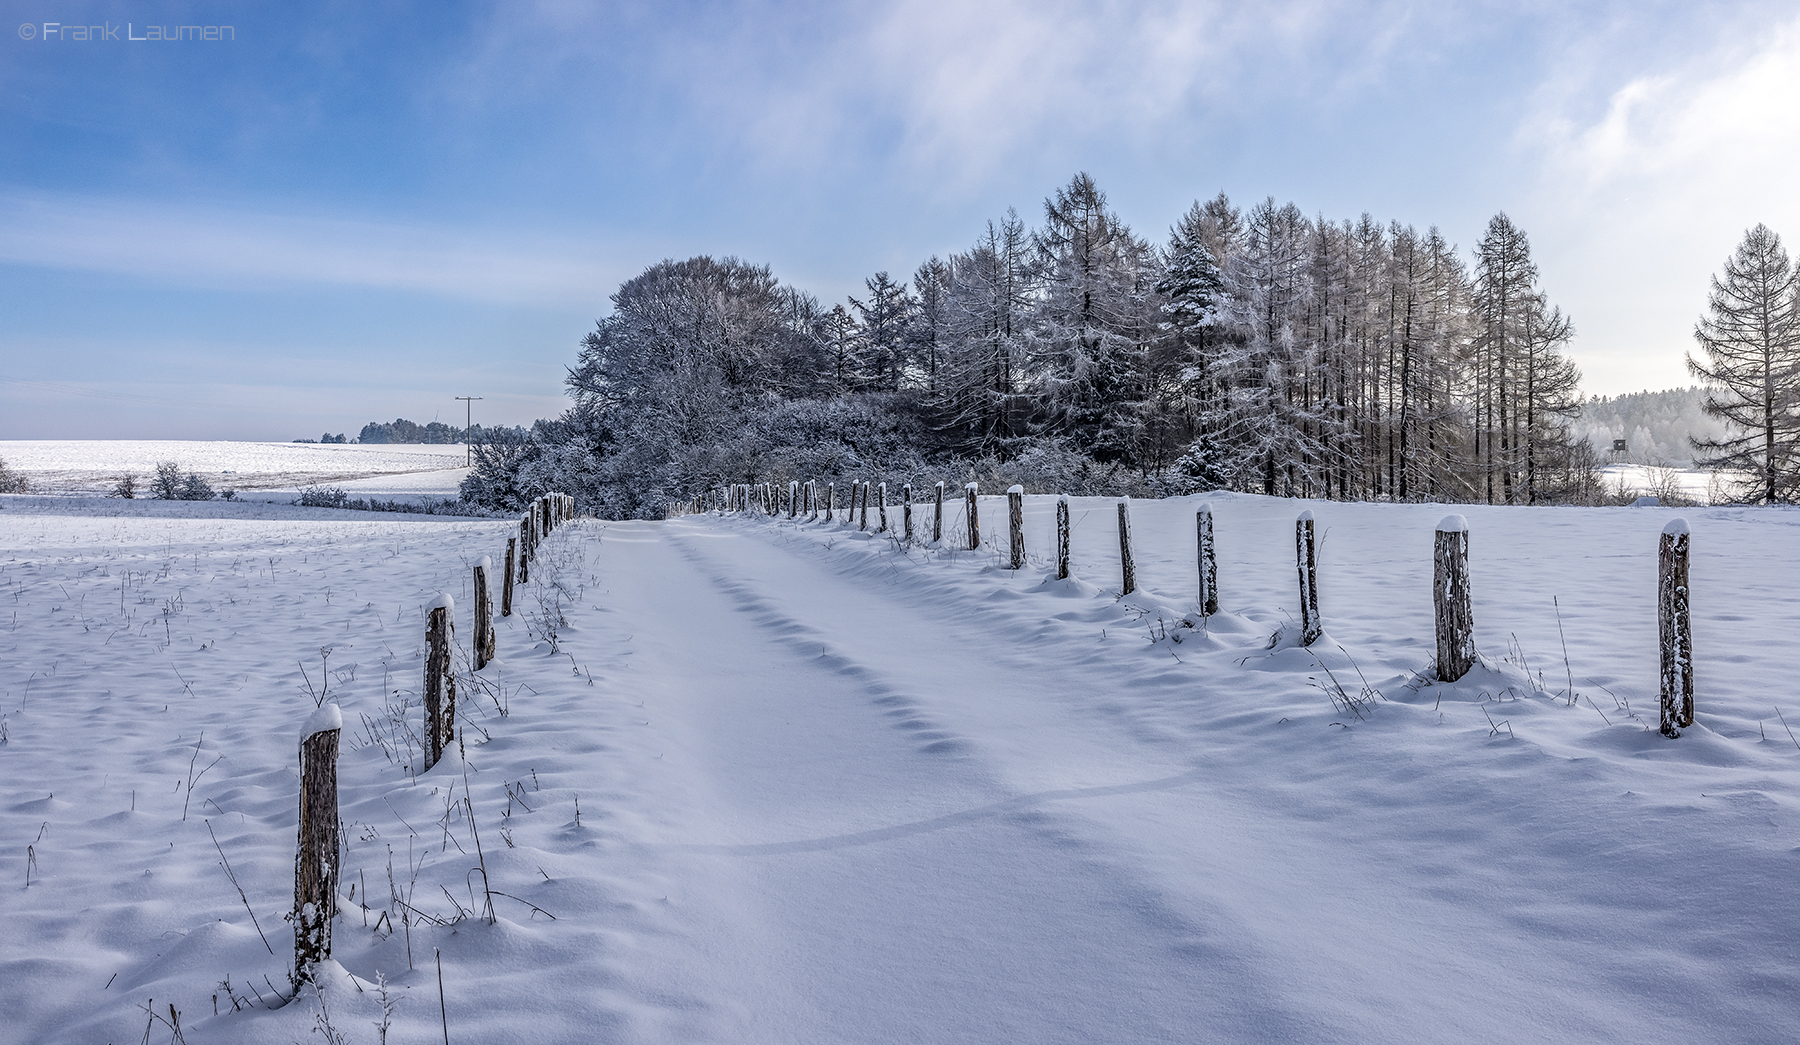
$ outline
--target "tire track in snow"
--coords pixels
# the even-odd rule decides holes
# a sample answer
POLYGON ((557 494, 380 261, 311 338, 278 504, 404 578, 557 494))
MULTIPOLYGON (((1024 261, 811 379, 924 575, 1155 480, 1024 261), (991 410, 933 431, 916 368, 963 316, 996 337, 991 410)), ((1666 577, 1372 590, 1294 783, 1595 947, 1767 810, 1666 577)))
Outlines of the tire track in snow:
MULTIPOLYGON (((851 681, 860 703, 943 730, 933 701, 907 671, 863 657, 781 604, 798 588, 797 605, 829 614, 828 580, 795 573, 765 596, 745 574, 744 556, 757 556, 760 542, 714 531, 703 536, 730 541, 728 560, 700 551, 697 531, 665 524, 662 533, 706 590, 729 607, 728 620, 712 621, 699 597, 682 600, 690 615, 718 639, 739 622, 753 632, 752 644, 781 655, 748 657, 742 669, 779 681, 776 707, 808 719, 806 730, 784 729, 770 756, 748 759, 746 778, 720 782, 721 795, 766 792, 756 776, 814 750, 862 745, 860 755, 834 764, 835 775, 814 782, 833 799, 828 818, 890 821, 879 828, 770 840, 669 842, 661 852, 725 861, 760 881, 780 912, 767 919, 822 948, 795 976, 835 983, 821 1020, 801 1040, 842 1040, 825 1030, 848 997, 869 990, 858 978, 878 970, 884 988, 848 1040, 1037 1041, 1154 1040, 1343 1041, 1333 1018, 1286 1004, 1282 983, 1251 937, 1218 904, 1172 904, 1167 889, 1085 817, 1064 815, 1052 808, 1065 800, 1114 798, 1184 788, 1199 778, 1194 772, 1097 787, 1058 788, 1023 795, 1002 780, 1003 759, 973 739, 947 759, 894 723, 912 744, 877 743, 842 732, 883 724, 843 714, 850 706, 836 682, 851 681), (891 822, 908 804, 954 811, 891 822), (965 1024, 976 1011, 984 1014, 978 1031, 965 1024), (811 715, 837 715, 823 724, 811 715)), ((734 825, 767 812, 739 805, 727 820, 734 825)), ((710 724, 726 734, 751 730, 736 719, 710 724)), ((788 821, 763 834, 817 825, 788 821)), ((756 714, 730 700, 730 715, 756 714)))

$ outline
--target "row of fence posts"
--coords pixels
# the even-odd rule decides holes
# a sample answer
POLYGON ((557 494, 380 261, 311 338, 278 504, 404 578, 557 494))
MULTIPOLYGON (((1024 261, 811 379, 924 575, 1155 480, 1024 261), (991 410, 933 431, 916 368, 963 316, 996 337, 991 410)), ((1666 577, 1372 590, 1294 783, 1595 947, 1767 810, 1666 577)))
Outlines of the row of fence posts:
MULTIPOLYGON (((1692 639, 1688 594, 1689 529, 1685 520, 1675 519, 1664 529, 1660 540, 1658 603, 1662 735, 1673 738, 1693 723, 1692 639)), ((1469 568, 1469 529, 1465 517, 1455 513, 1441 520, 1435 534, 1433 593, 1437 656, 1434 670, 1439 681, 1457 682, 1477 662, 1469 568)), ((825 484, 822 508, 818 481, 792 481, 783 489, 773 484, 747 484, 716 489, 709 494, 719 511, 755 511, 816 519, 821 512, 836 522, 835 484, 825 484)), ((1309 509, 1296 519, 1295 550, 1299 594, 1301 645, 1310 647, 1324 631, 1319 605, 1315 517, 1309 509)), ((1211 504, 1201 504, 1196 511, 1198 602, 1203 617, 1219 612, 1217 565, 1211 504)), ((1121 595, 1137 590, 1128 498, 1119 498, 1116 508, 1121 568, 1121 595)), ((1025 568, 1022 485, 1008 488, 1009 568, 1025 568)), ((1060 494, 1056 506, 1056 577, 1070 578, 1070 511, 1068 497, 1060 494)), ((980 548, 977 482, 965 484, 965 528, 969 550, 980 548)), ((848 519, 866 531, 871 483, 851 481, 848 519)), ((931 543, 941 543, 945 483, 936 482, 931 543)), ((912 486, 902 486, 903 541, 913 542, 912 486)), ((887 485, 878 482, 879 532, 887 532, 887 485)))
MULTIPOLYGON (((342 723, 338 706, 329 703, 316 711, 303 727, 300 746, 300 783, 293 919, 295 930, 295 973, 297 982, 311 982, 318 963, 330 958, 332 918, 337 914, 338 860, 340 829, 336 764, 342 723)), ((424 673, 424 769, 429 771, 455 742, 456 682, 453 661, 455 608, 452 596, 441 593, 427 608, 426 632, 427 654, 424 673)), ((561 524, 574 518, 577 506, 571 496, 553 492, 533 501, 521 519, 519 536, 508 537, 501 593, 501 616, 511 616, 516 567, 518 584, 528 583, 530 566, 542 541, 561 524)), ((484 555, 474 567, 474 634, 471 651, 474 670, 481 670, 495 657, 496 645, 491 588, 492 559, 484 555)))

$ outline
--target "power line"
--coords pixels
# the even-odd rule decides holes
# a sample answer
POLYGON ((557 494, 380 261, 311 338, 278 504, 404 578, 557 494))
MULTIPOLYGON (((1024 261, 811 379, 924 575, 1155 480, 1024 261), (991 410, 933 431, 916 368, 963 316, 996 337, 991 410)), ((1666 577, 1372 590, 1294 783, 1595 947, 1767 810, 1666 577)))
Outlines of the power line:
POLYGON ((466 402, 466 424, 465 435, 466 457, 466 467, 472 467, 472 402, 483 399, 485 397, 471 397, 459 396, 453 398, 466 402))

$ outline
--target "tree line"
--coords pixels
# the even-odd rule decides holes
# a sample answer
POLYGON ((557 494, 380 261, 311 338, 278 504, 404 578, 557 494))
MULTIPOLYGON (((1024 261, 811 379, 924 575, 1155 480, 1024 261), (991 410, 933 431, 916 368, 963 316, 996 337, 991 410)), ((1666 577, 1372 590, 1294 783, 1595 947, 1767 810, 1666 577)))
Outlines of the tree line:
POLYGON ((1545 503, 1592 500, 1600 491, 1593 448, 1570 435, 1579 375, 1565 353, 1575 328, 1540 286, 1526 233, 1500 213, 1467 258, 1438 231, 1373 219, 1331 220, 1267 199, 1243 209, 1223 195, 1195 203, 1157 244, 1128 228, 1091 177, 1080 173, 1046 200, 1035 228, 1011 211, 987 224, 967 250, 925 260, 907 279, 881 271, 864 281, 864 292, 829 306, 750 261, 701 257, 656 263, 612 294, 613 310, 584 339, 566 385, 574 403, 560 418, 484 442, 464 492, 471 500, 512 510, 548 489, 575 490, 590 509, 614 517, 648 515, 720 483, 816 478, 988 478, 1070 493, 1172 494, 1223 488, 1299 497, 1545 503))

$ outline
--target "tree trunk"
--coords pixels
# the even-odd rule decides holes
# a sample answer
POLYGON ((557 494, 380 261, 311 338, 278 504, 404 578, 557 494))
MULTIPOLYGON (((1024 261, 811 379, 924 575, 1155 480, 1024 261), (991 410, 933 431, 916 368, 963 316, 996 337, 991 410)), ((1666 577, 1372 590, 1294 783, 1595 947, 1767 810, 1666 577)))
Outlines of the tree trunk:
POLYGON ((1010 568, 1016 570, 1023 569, 1025 559, 1023 525, 1023 486, 1015 485, 1008 489, 1010 553, 1010 568))
POLYGON ((336 903, 340 841, 336 766, 341 728, 341 714, 336 705, 324 705, 308 720, 300 746, 300 780, 294 906, 292 918, 295 929, 295 975, 300 982, 311 982, 317 964, 330 958, 332 921, 337 912, 336 903))
POLYGON ((1460 680, 1474 663, 1476 652, 1473 636, 1472 597, 1468 565, 1469 538, 1466 520, 1460 515, 1449 515, 1439 523, 1435 535, 1433 590, 1437 649, 1437 678, 1445 683, 1460 680))
POLYGON ((492 623, 492 601, 489 589, 489 576, 491 569, 491 560, 484 555, 473 568, 474 608, 474 632, 472 646, 472 657, 475 671, 484 668, 493 655, 495 639, 492 623))
POLYGON ((1129 507, 1129 498, 1121 498, 1117 505, 1118 532, 1120 547, 1122 584, 1121 595, 1131 594, 1136 589, 1135 566, 1131 546, 1129 507))
POLYGON ((1070 575, 1070 511, 1067 495, 1059 496, 1056 514, 1058 579, 1068 579, 1070 575))
POLYGON ((514 586, 514 577, 516 566, 516 557, 517 537, 508 537, 502 588, 502 617, 510 616, 512 612, 512 606, 514 586))
POLYGON ((424 768, 428 771, 441 757, 454 738, 454 722, 456 689, 452 661, 454 604, 448 595, 442 595, 438 604, 429 611, 427 634, 428 652, 425 669, 424 713, 425 737, 424 768))
POLYGON ((1301 604, 1302 645, 1309 646, 1322 635, 1322 622, 1319 609, 1316 574, 1315 527, 1312 511, 1305 511, 1299 517, 1296 524, 1296 552, 1301 604))
POLYGON ((1208 503, 1201 505, 1197 511, 1197 554, 1199 589, 1198 600, 1202 616, 1209 616, 1218 613, 1218 601, 1212 506, 1208 503))
POLYGON ((971 482, 965 487, 966 516, 969 550, 973 551, 978 549, 980 544, 977 497, 978 493, 978 483, 971 482))
POLYGON ((1690 533, 1686 520, 1676 519, 1666 525, 1660 538, 1659 557, 1659 631, 1661 694, 1661 732, 1665 737, 1678 737, 1681 728, 1693 726, 1694 720, 1691 626, 1688 575, 1690 533))

